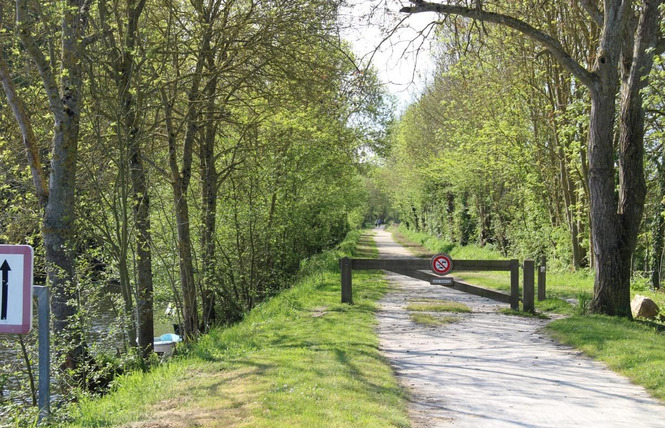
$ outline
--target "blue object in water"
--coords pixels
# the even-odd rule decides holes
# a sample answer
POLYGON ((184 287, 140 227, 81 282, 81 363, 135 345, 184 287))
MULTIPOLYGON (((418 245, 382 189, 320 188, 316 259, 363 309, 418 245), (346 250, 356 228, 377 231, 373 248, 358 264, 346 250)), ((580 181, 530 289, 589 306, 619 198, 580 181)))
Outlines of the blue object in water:
POLYGON ((157 342, 169 342, 174 343, 183 341, 179 335, 171 333, 166 333, 168 334, 164 334, 159 337, 154 339, 156 343, 157 342))

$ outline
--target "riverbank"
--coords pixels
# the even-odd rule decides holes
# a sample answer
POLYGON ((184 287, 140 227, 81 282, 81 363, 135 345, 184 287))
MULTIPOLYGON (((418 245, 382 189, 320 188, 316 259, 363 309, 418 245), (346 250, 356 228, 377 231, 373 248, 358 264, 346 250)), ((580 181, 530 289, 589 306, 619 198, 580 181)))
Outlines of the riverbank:
MULTIPOLYGON (((338 259, 344 253, 335 251, 313 258, 304 264, 300 280, 295 286, 256 308, 239 324, 230 328, 214 330, 189 349, 181 349, 181 356, 148 374, 132 374, 119 380, 114 392, 101 399, 84 399, 75 410, 70 426, 88 427, 105 426, 151 427, 158 426, 178 427, 199 426, 213 427, 246 426, 256 427, 309 426, 345 427, 352 426, 374 427, 409 426, 403 390, 398 385, 386 360, 381 356, 375 331, 376 301, 386 293, 387 284, 378 272, 360 272, 354 275, 354 305, 341 304, 338 259)), ((373 254, 371 238, 353 235, 341 247, 359 258, 373 254)))

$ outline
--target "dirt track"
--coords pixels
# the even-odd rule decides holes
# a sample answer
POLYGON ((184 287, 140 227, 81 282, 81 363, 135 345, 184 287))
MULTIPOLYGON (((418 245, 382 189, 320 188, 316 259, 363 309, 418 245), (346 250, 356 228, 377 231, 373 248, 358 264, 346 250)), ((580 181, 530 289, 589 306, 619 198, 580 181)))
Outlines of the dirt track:
MULTIPOLYGON (((381 309, 378 315, 378 330, 383 353, 390 361, 400 381, 411 393, 410 414, 414 427, 616 427, 665 428, 665 406, 650 397, 644 390, 606 368, 603 364, 590 360, 571 348, 557 344, 539 331, 549 321, 504 315, 495 312, 506 305, 393 273, 386 273, 394 288, 381 302, 381 309), (459 321, 441 327, 429 327, 413 324, 405 308, 409 301, 430 298, 460 301, 472 308, 472 313, 459 315, 459 321)), ((377 228, 375 237, 381 258, 412 257, 408 251, 394 242, 390 234, 377 228)))

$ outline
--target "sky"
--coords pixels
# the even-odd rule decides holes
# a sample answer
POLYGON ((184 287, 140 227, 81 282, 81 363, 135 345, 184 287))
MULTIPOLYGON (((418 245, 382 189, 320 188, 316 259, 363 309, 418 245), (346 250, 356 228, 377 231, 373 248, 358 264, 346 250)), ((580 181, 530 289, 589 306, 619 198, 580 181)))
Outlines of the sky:
POLYGON ((428 13, 409 15, 399 13, 399 9, 408 3, 407 1, 391 0, 349 0, 350 6, 342 11, 344 26, 343 37, 350 42, 357 57, 364 63, 371 62, 379 77, 386 85, 387 91, 396 97, 398 110, 404 110, 422 91, 430 79, 435 67, 430 44, 433 39, 433 32, 430 23, 436 18, 436 14, 428 13))

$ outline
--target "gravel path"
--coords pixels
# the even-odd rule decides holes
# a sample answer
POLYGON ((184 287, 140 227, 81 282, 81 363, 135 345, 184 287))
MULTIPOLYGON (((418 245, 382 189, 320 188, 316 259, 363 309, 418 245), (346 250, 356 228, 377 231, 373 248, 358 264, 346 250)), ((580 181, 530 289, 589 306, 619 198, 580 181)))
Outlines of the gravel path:
MULTIPOLYGON (((504 315, 496 312, 499 308, 508 306, 489 300, 388 272, 387 277, 395 289, 383 298, 378 316, 378 330, 382 351, 389 360, 399 380, 411 392, 410 415, 414 427, 633 427, 638 428, 665 427, 665 406, 649 396, 642 387, 636 386, 599 363, 585 357, 571 348, 557 344, 539 331, 549 321, 504 315), (472 313, 459 315, 459 321, 440 327, 430 327, 414 324, 405 309, 408 302, 424 298, 431 298, 460 301, 472 308, 472 313)), ((412 257, 407 250, 394 242, 390 234, 381 229, 376 229, 375 237, 381 258, 412 257)))

